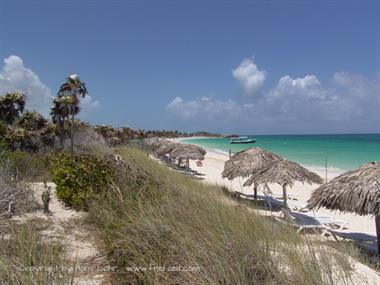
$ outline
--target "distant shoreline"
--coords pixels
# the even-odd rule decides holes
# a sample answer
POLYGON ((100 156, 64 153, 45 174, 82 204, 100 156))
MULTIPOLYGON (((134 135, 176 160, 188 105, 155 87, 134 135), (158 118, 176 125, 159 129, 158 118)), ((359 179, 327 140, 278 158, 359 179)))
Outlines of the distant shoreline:
MULTIPOLYGON (((229 155, 228 152, 223 150, 206 147, 200 144, 195 143, 190 141, 184 141, 187 139, 203 139, 212 138, 210 137, 182 137, 180 138, 171 138, 170 140, 174 141, 175 142, 185 142, 189 144, 197 145, 202 147, 209 152, 214 154, 217 155, 222 155, 226 157, 230 156, 229 155)), ((316 165, 314 165, 300 164, 306 168, 319 174, 320 176, 325 177, 326 172, 326 168, 322 166, 316 165)), ((335 167, 327 167, 327 170, 329 179, 330 179, 343 173, 348 170, 344 169, 335 167)), ((214 138, 219 138, 217 137, 211 137, 214 138)))

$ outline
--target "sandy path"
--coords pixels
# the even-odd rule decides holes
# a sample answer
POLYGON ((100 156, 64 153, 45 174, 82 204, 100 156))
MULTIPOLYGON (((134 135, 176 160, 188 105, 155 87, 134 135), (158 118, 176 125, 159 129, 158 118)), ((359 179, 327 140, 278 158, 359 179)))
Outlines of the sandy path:
MULTIPOLYGON (((105 255, 101 253, 98 246, 99 242, 98 238, 92 232, 84 222, 84 213, 72 210, 65 207, 57 198, 55 194, 55 184, 48 183, 52 191, 51 199, 49 207, 51 214, 47 215, 41 210, 23 215, 13 217, 13 219, 19 222, 27 222, 31 219, 40 219, 49 221, 49 227, 41 233, 48 239, 55 238, 67 246, 67 257, 69 261, 73 266, 70 270, 75 266, 76 270, 74 277, 74 284, 79 285, 85 285, 112 284, 106 282, 107 278, 107 261, 105 255)), ((43 183, 34 183, 31 185, 36 201, 40 202, 42 193, 44 189, 43 183)))

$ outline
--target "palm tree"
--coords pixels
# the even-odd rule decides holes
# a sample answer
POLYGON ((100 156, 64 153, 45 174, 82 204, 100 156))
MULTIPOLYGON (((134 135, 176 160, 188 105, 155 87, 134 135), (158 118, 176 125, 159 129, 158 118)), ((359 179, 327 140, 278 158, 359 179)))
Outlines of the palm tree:
POLYGON ((18 118, 24 110, 26 98, 26 96, 18 92, 10 92, 12 93, 8 93, 4 96, 0 96, 0 119, 4 121, 8 124, 13 124, 13 123, 17 117, 18 118))
POLYGON ((12 150, 18 150, 30 152, 37 152, 38 150, 38 142, 37 144, 38 139, 34 133, 22 128, 11 128, 7 135, 6 139, 7 139, 9 145, 12 150))
MULTIPOLYGON (((70 118, 71 123, 70 124, 71 151, 73 152, 74 148, 74 136, 73 131, 75 115, 79 113, 80 109, 79 104, 80 103, 79 98, 84 98, 87 94, 87 89, 85 83, 81 81, 78 75, 74 74, 68 77, 66 82, 60 86, 58 93, 58 97, 55 101, 55 106, 52 108, 58 107, 57 111, 62 110, 57 114, 61 113, 57 119, 60 119, 60 127, 62 132, 64 128, 64 123, 67 118, 70 118)), ((61 144, 62 142, 62 137, 64 141, 64 136, 65 135, 61 134, 61 144)))
POLYGON ((47 124, 47 120, 40 114, 34 111, 26 111, 17 121, 17 125, 26 129, 29 131, 35 131, 40 130, 46 126, 47 124))
POLYGON ((52 146, 53 147, 55 143, 56 133, 56 125, 54 124, 48 123, 40 132, 40 139, 43 145, 50 146, 52 146))
POLYGON ((53 107, 51 109, 52 120, 54 124, 58 125, 60 130, 60 143, 62 148, 64 147, 65 133, 65 123, 66 121, 69 117, 71 113, 72 104, 72 97, 68 96, 62 96, 54 99, 53 103, 53 107))

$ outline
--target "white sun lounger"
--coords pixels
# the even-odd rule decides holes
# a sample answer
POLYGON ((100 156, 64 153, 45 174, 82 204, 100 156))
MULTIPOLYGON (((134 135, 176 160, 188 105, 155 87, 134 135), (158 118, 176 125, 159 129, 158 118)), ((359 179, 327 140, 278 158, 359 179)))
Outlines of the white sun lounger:
POLYGON ((349 240, 354 241, 357 246, 363 250, 369 253, 374 255, 378 254, 377 242, 377 238, 376 236, 365 233, 359 232, 353 232, 349 230, 329 229, 329 228, 325 230, 324 235, 329 235, 333 237, 336 241, 345 240, 349 240))
POLYGON ((344 221, 338 220, 330 216, 322 214, 316 214, 313 212, 301 212, 303 213, 297 212, 292 212, 288 211, 290 215, 301 221, 304 220, 314 220, 319 223, 325 225, 330 228, 332 229, 336 229, 340 230, 344 229, 347 225, 348 223, 344 221))
MULTIPOLYGON (((257 200, 261 200, 266 202, 266 203, 270 209, 275 208, 280 208, 284 207, 284 202, 278 200, 274 198, 270 195, 266 195, 262 196, 263 195, 257 195, 257 200)), ((300 212, 306 212, 310 210, 305 207, 307 206, 301 206, 290 203, 288 203, 287 206, 289 208, 293 211, 300 212)), ((246 194, 238 191, 234 191, 235 195, 240 198, 248 200, 254 200, 254 195, 252 194, 246 194)))
POLYGON ((327 225, 323 224, 322 224, 318 221, 314 219, 309 218, 307 219, 299 219, 293 216, 290 211, 284 208, 283 207, 282 212, 283 218, 279 218, 275 217, 276 220, 280 222, 285 223, 284 222, 296 228, 297 228, 297 233, 299 233, 303 231, 308 229, 312 229, 316 231, 314 232, 320 231, 324 232, 328 227, 327 225))
POLYGON ((377 241, 375 240, 377 240, 376 236, 360 232, 355 232, 348 230, 331 229, 327 229, 327 233, 331 235, 335 240, 339 241, 338 237, 344 240, 351 240, 359 242, 377 241))
POLYGON ((372 255, 376 255, 379 254, 378 249, 377 241, 366 242, 364 241, 355 241, 355 244, 361 249, 372 255))
POLYGON ((287 209, 283 208, 281 216, 282 215, 286 221, 294 223, 301 228, 296 232, 299 232, 304 229, 309 228, 313 228, 317 229, 322 230, 322 234, 325 234, 329 232, 338 231, 343 231, 348 222, 337 220, 327 215, 316 215, 315 213, 307 212, 309 213, 292 212, 287 209))

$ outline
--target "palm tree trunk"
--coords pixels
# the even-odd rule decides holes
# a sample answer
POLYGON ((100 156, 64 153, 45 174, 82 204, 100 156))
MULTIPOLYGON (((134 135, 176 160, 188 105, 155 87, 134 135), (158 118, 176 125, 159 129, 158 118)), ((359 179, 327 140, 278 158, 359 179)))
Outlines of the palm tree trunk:
POLYGON ((15 120, 15 110, 13 102, 10 106, 9 115, 9 124, 13 124, 15 120))
POLYGON ((60 143, 62 150, 64 147, 64 125, 65 121, 63 117, 62 119, 59 120, 60 132, 60 143))
POLYGON ((74 134, 73 130, 74 120, 74 114, 72 113, 70 128, 70 132, 71 146, 71 152, 73 155, 74 151, 74 134))

